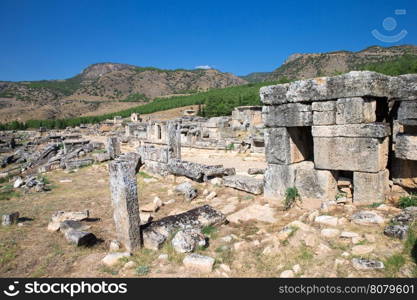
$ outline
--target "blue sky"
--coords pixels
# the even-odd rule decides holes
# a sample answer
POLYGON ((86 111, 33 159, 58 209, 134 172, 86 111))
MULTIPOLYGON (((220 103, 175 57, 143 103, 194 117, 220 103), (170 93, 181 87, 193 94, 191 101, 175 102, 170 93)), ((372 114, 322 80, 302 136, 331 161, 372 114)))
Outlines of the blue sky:
POLYGON ((206 65, 239 75, 257 71, 271 71, 280 65, 290 54, 344 50, 358 51, 371 45, 391 46, 401 44, 417 44, 417 1, 383 0, 316 1, 312 0, 236 1, 188 1, 68 0, 0 0, 0 80, 34 80, 67 78, 73 76, 92 63, 103 62, 115 62, 163 68, 193 68, 206 65), (392 36, 406 29, 408 34, 399 42, 389 43, 378 40, 370 32, 375 29, 384 35, 392 36), (395 9, 405 9, 407 14, 395 15, 395 9), (385 29, 382 22, 388 17, 392 17, 385 24, 385 29), (393 26, 393 18, 397 25, 393 26))

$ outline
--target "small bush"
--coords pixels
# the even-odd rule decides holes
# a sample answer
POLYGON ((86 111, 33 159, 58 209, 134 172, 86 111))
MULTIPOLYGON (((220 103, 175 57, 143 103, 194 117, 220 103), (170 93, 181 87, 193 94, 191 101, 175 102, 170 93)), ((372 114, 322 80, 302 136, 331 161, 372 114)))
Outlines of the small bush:
POLYGON ((295 187, 289 187, 291 188, 287 188, 285 195, 284 204, 284 209, 287 210, 294 206, 297 200, 298 201, 302 202, 297 188, 295 187))
POLYGON ((144 276, 148 274, 149 274, 150 270, 149 266, 145 266, 143 265, 136 268, 136 274, 140 276, 144 276))
POLYGON ((398 206, 401 208, 404 208, 412 206, 417 206, 417 195, 411 195, 409 196, 405 196, 400 198, 398 206))

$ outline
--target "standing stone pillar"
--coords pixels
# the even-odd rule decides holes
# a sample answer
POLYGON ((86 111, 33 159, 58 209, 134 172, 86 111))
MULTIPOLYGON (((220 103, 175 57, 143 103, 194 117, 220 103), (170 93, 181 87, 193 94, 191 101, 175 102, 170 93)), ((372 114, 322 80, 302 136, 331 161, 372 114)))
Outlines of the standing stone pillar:
POLYGON ((110 158, 111 159, 115 159, 121 153, 119 140, 118 139, 117 137, 108 137, 106 147, 107 153, 109 154, 110 158))
POLYGON ((129 252, 141 246, 140 219, 138 199, 136 175, 134 166, 130 161, 121 159, 113 161, 109 165, 110 185, 112 205, 114 210, 113 215, 116 227, 117 238, 125 247, 129 252))
POLYGON ((167 142, 170 153, 170 158, 181 159, 181 138, 180 123, 170 122, 168 122, 168 126, 167 142))

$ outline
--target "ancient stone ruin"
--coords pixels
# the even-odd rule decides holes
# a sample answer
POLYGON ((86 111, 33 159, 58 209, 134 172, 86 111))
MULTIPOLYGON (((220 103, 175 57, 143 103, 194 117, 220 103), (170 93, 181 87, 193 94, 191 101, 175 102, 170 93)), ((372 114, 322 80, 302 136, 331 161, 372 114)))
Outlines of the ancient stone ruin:
POLYGON ((328 200, 335 200, 340 189, 344 197, 353 198, 353 204, 364 204, 384 201, 393 192, 416 188, 417 106, 417 75, 407 75, 392 77, 372 72, 351 72, 340 76, 317 78, 261 88, 260 92, 265 126, 266 157, 268 165, 265 175, 265 195, 274 206, 280 203, 289 187, 296 187, 303 199, 312 199, 319 203, 328 200))

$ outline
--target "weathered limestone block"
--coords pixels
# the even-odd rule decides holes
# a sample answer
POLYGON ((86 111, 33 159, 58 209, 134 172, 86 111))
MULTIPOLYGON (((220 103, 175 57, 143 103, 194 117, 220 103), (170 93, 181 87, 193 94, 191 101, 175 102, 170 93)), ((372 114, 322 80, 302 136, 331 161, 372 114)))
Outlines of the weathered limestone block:
POLYGON ((344 125, 322 126, 312 126, 312 133, 313 137, 356 137, 379 138, 384 138, 390 134, 390 126, 387 124, 376 123, 378 124, 348 124, 344 125))
POLYGON ((271 206, 277 206, 281 205, 286 192, 287 188, 296 187, 302 199, 320 199, 320 202, 327 200, 333 200, 337 193, 337 182, 335 179, 334 175, 331 171, 314 169, 314 163, 309 161, 303 161, 303 162, 287 165, 279 165, 269 164, 264 177, 264 196, 268 199, 271 206))
POLYGON ((373 138, 334 137, 314 137, 314 160, 316 168, 328 170, 339 170, 363 172, 378 172, 386 168, 388 159, 388 138, 381 139, 373 138))
POLYGON ((397 118, 399 120, 400 124, 407 125, 417 125, 417 101, 401 101, 398 109, 397 118))
POLYGON ((97 240, 96 236, 92 233, 84 231, 75 230, 71 229, 64 232, 64 236, 68 242, 77 246, 89 246, 93 245, 96 241, 97 240))
POLYGON ((121 160, 116 160, 109 164, 110 185, 112 204, 114 210, 113 215, 116 227, 117 238, 126 248, 130 252, 141 245, 140 222, 136 176, 135 177, 136 172, 134 167, 130 162, 121 160))
POLYGON ((291 128, 280 127, 276 128, 266 128, 265 133, 265 150, 267 162, 271 164, 289 164, 305 160, 312 154, 312 145, 308 144, 309 140, 304 136, 312 133, 297 128, 291 128))
POLYGON ((312 112, 311 105, 307 104, 295 103, 286 104, 277 106, 263 106, 262 112, 264 121, 266 127, 290 127, 311 126, 313 122, 312 112))
POLYGON ((290 187, 294 187, 295 180, 296 164, 285 165, 273 164, 269 164, 264 175, 264 196, 269 199, 270 206, 278 206, 285 194, 286 189, 290 187))
POLYGON ((394 158, 393 159, 391 170, 392 174, 392 179, 395 184, 399 185, 404 188, 408 188, 413 189, 417 188, 417 161, 409 160, 405 160, 394 158))
POLYGON ((417 160, 417 136, 408 135, 404 134, 398 134, 396 137, 395 152, 395 156, 400 159, 409 160, 417 160))
POLYGON ((354 192, 353 195, 353 200, 355 204, 370 204, 376 202, 384 202, 389 192, 389 170, 384 170, 377 173, 354 172, 353 179, 354 192))
POLYGON ((223 165, 213 165, 211 166, 192 162, 175 159, 171 159, 167 165, 168 171, 172 174, 179 176, 185 176, 189 178, 199 182, 208 180, 214 177, 219 176, 230 175, 235 173, 235 169, 225 168, 224 169, 223 165))
POLYGON ((156 161, 146 160, 145 163, 146 168, 150 173, 157 174, 162 176, 166 176, 170 174, 170 172, 168 169, 168 165, 164 163, 161 163, 156 161))
POLYGON ((9 226, 13 224, 17 224, 19 217, 19 212, 12 212, 14 213, 6 214, 2 215, 2 226, 9 226))
MULTIPOLYGON (((379 97, 385 97, 398 95, 400 90, 395 87, 403 85, 406 86, 405 81, 406 78, 395 78, 374 72, 366 71, 352 71, 346 74, 330 77, 321 77, 310 79, 297 81, 290 83, 272 86, 262 87, 260 90, 261 101, 267 105, 278 105, 286 103, 329 100, 343 98, 368 96, 379 97), (391 84, 392 79, 395 79, 395 83, 391 84)), ((407 96, 416 92, 417 88, 413 86, 406 91, 402 91, 402 96, 407 96)))
POLYGON ((170 235, 181 229, 200 229, 206 226, 214 226, 223 224, 226 220, 225 216, 208 205, 204 205, 190 210, 186 212, 176 215, 172 215, 150 223, 143 226, 143 231, 144 248, 158 250, 170 235))
POLYGON ((355 97, 353 98, 346 98, 338 99, 336 105, 337 109, 336 116, 336 124, 350 124, 367 123, 371 123, 376 121, 376 100, 366 100, 360 97, 355 97))
POLYGON ((303 162, 298 165, 296 172, 295 185, 302 199, 321 199, 318 201, 322 202, 322 200, 331 200, 335 199, 337 192, 337 182, 334 175, 331 171, 323 170, 315 170, 313 162, 303 162))
POLYGON ((120 143, 118 138, 116 137, 109 137, 107 138, 106 149, 108 154, 110 155, 111 159, 115 159, 121 152, 120 147, 120 143))
POLYGON ((179 123, 172 122, 168 122, 168 131, 167 129, 168 137, 168 146, 170 154, 170 158, 182 159, 181 158, 181 128, 179 123))
POLYGON ((70 170, 73 169, 74 169, 87 166, 93 164, 94 162, 94 160, 92 159, 79 159, 81 160, 76 160, 66 161, 65 164, 65 168, 70 170))
POLYGON ((148 161, 154 161, 162 163, 167 164, 169 159, 169 148, 164 146, 165 147, 156 147, 152 145, 146 145, 137 148, 137 154, 138 152, 141 158, 144 162, 148 161))
POLYGON ((250 193, 255 194, 262 194, 263 190, 263 181, 259 179, 254 179, 253 177, 241 175, 234 175, 230 176, 226 176, 222 179, 224 179, 223 184, 225 186, 230 187, 250 193))
POLYGON ((93 156, 96 162, 100 162, 99 163, 107 161, 111 159, 109 154, 106 152, 104 153, 94 153, 93 156))
POLYGON ((118 157, 118 160, 122 160, 128 162, 134 169, 136 173, 137 173, 142 165, 142 160, 140 154, 139 154, 135 152, 126 152, 128 153, 124 153, 118 157))
POLYGON ((185 199, 185 200, 190 201, 197 197, 198 196, 198 192, 196 188, 190 183, 188 182, 184 182, 175 187, 175 191, 178 193, 183 195, 185 199))
POLYGON ((332 125, 336 124, 336 101, 321 101, 312 103, 313 119, 313 125, 332 125))
POLYGON ((199 272, 204 273, 209 273, 212 271, 215 261, 215 259, 211 257, 198 254, 194 253, 188 255, 183 259, 183 263, 186 268, 190 270, 199 272))

